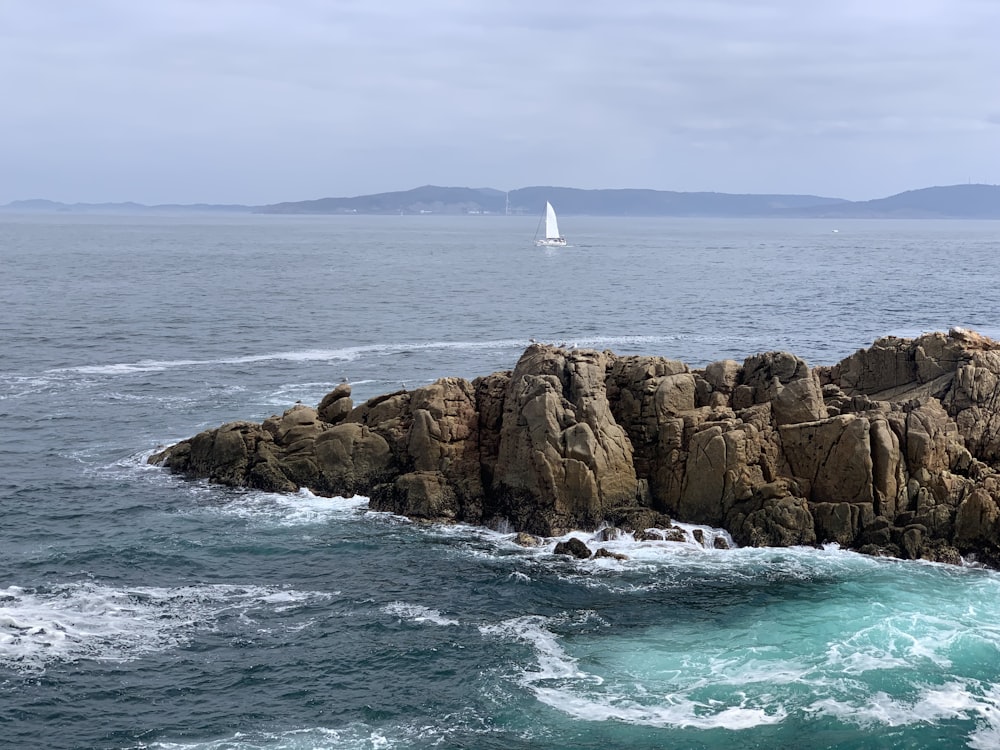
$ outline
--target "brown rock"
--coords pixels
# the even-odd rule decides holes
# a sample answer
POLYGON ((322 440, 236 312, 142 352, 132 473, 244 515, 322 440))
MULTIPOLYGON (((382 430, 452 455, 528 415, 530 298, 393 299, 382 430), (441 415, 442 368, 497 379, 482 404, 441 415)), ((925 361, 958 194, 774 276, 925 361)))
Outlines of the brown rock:
POLYGON ((624 561, 629 560, 627 556, 623 554, 614 552, 603 547, 596 550, 593 556, 596 558, 611 558, 620 561, 624 561))
POLYGON ((388 444, 384 438, 367 427, 356 423, 341 423, 330 428, 317 438, 314 445, 315 459, 319 476, 319 487, 314 489, 322 494, 336 494, 349 497, 355 494, 368 494, 374 486, 389 479, 392 474, 393 461, 388 444))
POLYGON ((993 497, 983 489, 977 488, 971 491, 959 505, 955 520, 954 540, 959 549, 970 549, 983 542, 997 544, 997 530, 1000 511, 993 497))
POLYGON ((317 408, 318 417, 323 421, 331 424, 335 424, 343 420, 353 410, 353 403, 350 398, 351 386, 347 383, 341 383, 323 398, 317 408))
POLYGON ((546 535, 573 528, 597 526, 607 508, 633 503, 638 491, 630 441, 611 413, 604 384, 608 356, 587 350, 570 352, 536 345, 525 351, 513 373, 505 403, 493 489, 519 526, 546 535))
POLYGON ((802 485, 809 488, 808 499, 814 502, 857 502, 873 503, 874 497, 871 450, 868 419, 852 415, 842 415, 820 421, 781 426, 780 433, 784 452, 793 473, 802 485))
POLYGON ((537 536, 524 532, 519 532, 515 535, 514 542, 520 546, 531 548, 540 546, 542 544, 542 540, 537 536))
POLYGON ((554 549, 554 554, 570 556, 579 559, 587 559, 591 557, 591 552, 585 543, 578 538, 572 537, 567 540, 558 542, 554 549))
POLYGON ((315 409, 300 405, 257 425, 238 421, 201 433, 150 458, 180 473, 230 485, 289 491, 304 486, 320 494, 369 494, 373 507, 430 520, 458 520, 550 535, 609 524, 648 538, 645 529, 670 526, 669 514, 690 522, 726 526, 739 544, 784 545, 830 540, 879 554, 952 561, 960 551, 994 563, 1000 555, 1000 344, 971 332, 955 329, 908 339, 888 337, 832 366, 812 369, 791 353, 771 352, 692 371, 683 363, 658 357, 617 357, 613 354, 536 345, 527 349, 514 370, 468 381, 449 377, 419 389, 386 394, 351 409, 349 385, 334 388, 315 409))

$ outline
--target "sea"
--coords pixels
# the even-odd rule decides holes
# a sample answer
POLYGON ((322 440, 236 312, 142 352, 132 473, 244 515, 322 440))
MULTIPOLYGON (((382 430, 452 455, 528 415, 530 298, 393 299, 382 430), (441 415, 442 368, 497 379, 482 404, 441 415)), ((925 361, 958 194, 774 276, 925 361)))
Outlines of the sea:
MULTIPOLYGON (((554 538, 533 549, 516 546, 509 530, 419 523, 368 509, 367 499, 246 491, 186 480, 146 463, 159 448, 231 420, 260 420, 301 403, 314 404, 346 377, 356 401, 449 376, 473 377, 512 368, 531 340, 680 359, 694 367, 772 350, 789 350, 813 365, 832 364, 885 335, 908 336, 958 326, 1000 336, 1000 223, 967 221, 561 218, 568 248, 533 247, 533 217, 179 215, 125 216, 0 215, 0 748, 186 750, 660 748, 1000 748, 1000 573, 979 568, 871 558, 836 548, 714 549, 689 541, 672 543, 619 538, 602 544, 627 558, 578 561, 553 554, 554 538)), ((589 531, 570 534, 598 545, 589 531)))

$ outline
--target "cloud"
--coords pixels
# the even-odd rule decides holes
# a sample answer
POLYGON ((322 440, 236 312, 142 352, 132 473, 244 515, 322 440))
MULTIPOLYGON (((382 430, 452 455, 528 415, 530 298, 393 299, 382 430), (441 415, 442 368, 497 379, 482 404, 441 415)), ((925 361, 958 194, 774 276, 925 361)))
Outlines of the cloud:
POLYGON ((7 174, 0 201, 37 195, 67 200, 220 201, 265 202, 406 188, 430 182, 515 187, 530 184, 751 192, 808 192, 863 198, 964 179, 974 167, 978 179, 1000 182, 993 73, 1000 68, 1000 52, 991 35, 1000 20, 1000 6, 988 1, 845 2, 781 0, 696 0, 467 3, 450 0, 360 2, 155 0, 145 3, 98 0, 78 4, 44 0, 10 0, 0 8, 0 66, 13 73, 0 80, 8 115, 0 120, 1 165, 7 174))

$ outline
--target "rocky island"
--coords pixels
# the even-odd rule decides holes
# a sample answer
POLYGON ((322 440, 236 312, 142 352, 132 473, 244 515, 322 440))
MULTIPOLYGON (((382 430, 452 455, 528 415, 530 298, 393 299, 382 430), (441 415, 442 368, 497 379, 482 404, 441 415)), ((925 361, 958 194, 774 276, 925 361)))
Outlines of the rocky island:
POLYGON ((547 536, 606 525, 642 534, 671 526, 671 519, 724 527, 740 545, 785 546, 832 542, 870 554, 958 563, 966 556, 1000 568, 1000 342, 957 328, 912 339, 885 337, 832 366, 813 367, 790 353, 770 352, 693 369, 678 360, 533 344, 512 369, 474 379, 444 378, 424 387, 381 395, 355 407, 348 383, 337 386, 315 408, 299 405, 259 423, 239 421, 208 430, 152 456, 149 461, 185 475, 233 486, 292 492, 304 487, 321 496, 368 495, 371 508, 419 519, 487 525, 547 536))

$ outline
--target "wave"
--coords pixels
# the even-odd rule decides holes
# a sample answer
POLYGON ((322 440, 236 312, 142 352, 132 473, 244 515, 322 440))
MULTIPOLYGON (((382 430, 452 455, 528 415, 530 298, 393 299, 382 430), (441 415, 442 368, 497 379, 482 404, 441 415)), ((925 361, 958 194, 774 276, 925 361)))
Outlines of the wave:
MULTIPOLYGON (((333 349, 317 349, 284 351, 261 354, 205 359, 145 360, 135 362, 89 365, 48 369, 47 374, 69 373, 113 376, 147 372, 157 372, 171 369, 260 363, 275 361, 300 362, 355 361, 364 357, 385 357, 421 351, 463 351, 524 350, 534 339, 508 338, 482 341, 433 341, 392 343, 350 346, 333 349)), ((566 347, 593 348, 617 346, 631 347, 662 344, 688 338, 682 334, 649 336, 623 335, 615 336, 566 336, 549 338, 545 342, 566 347)))
POLYGON ((118 375, 142 372, 152 372, 178 368, 207 367, 222 365, 247 364, 276 361, 299 362, 314 362, 355 361, 364 356, 383 357, 424 350, 467 350, 502 349, 525 346, 527 341, 512 340, 466 342, 424 342, 362 345, 331 349, 317 349, 277 352, 253 355, 207 359, 147 360, 137 362, 79 366, 46 370, 49 374, 70 373, 109 375, 118 375))
POLYGON ((211 493, 211 503, 203 503, 207 490, 218 489, 207 485, 195 483, 187 489, 198 502, 197 507, 189 512, 213 514, 242 519, 256 525, 268 527, 283 527, 306 526, 326 523, 333 519, 360 516, 368 509, 369 497, 358 495, 349 498, 318 496, 306 489, 290 494, 265 492, 254 490, 232 490, 222 493, 211 493))
POLYGON ((222 616, 243 615, 252 610, 263 608, 278 612, 293 610, 313 601, 329 598, 333 594, 254 586, 207 585, 172 588, 144 587, 116 588, 93 582, 61 584, 31 589, 12 586, 0 590, 0 665, 20 671, 41 672, 52 662, 74 662, 85 659, 125 662, 149 653, 183 647, 195 631, 212 627, 222 616))

